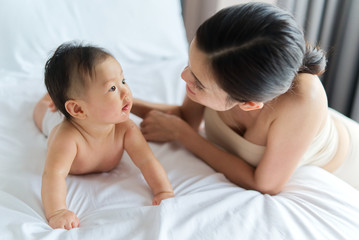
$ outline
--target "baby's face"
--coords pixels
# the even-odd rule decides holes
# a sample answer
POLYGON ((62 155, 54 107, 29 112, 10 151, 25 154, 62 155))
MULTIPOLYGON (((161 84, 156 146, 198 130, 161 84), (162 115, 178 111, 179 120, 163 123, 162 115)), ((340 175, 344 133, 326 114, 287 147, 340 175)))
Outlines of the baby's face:
POLYGON ((121 65, 113 57, 108 57, 108 58, 96 65, 94 72, 94 81, 92 81, 86 92, 84 99, 86 106, 86 110, 88 113, 88 118, 98 123, 119 123, 125 121, 129 118, 129 114, 132 107, 132 94, 129 87, 125 81, 121 65))

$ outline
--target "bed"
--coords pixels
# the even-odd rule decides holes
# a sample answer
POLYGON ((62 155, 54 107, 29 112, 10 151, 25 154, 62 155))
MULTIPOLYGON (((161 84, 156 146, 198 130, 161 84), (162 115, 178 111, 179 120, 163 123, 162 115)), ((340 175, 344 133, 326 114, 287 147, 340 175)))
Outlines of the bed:
MULTIPOLYGON (((155 102, 180 104, 185 94, 184 85, 180 78, 181 71, 186 66, 188 45, 183 24, 180 1, 174 0, 110 0, 106 1, 90 0, 61 0, 56 1, 36 0, 1 0, 0 15, 1 32, 0 47, 0 239, 12 240, 27 239, 161 239, 302 239, 359 239, 359 192, 321 168, 309 166, 299 168, 285 187, 284 191, 276 196, 264 195, 258 192, 243 189, 231 183, 221 174, 216 172, 177 143, 149 143, 153 151, 166 170, 177 197, 165 200, 158 206, 151 206, 152 197, 151 192, 139 171, 126 154, 116 168, 110 172, 67 177, 67 202, 69 209, 76 212, 81 222, 80 227, 69 231, 61 229, 53 230, 47 223, 41 201, 41 177, 47 149, 46 139, 37 129, 32 120, 32 111, 37 100, 46 92, 43 80, 43 68, 46 60, 59 44, 72 40, 95 44, 109 50, 122 64, 126 79, 136 97, 155 102)), ((142 120, 131 115, 136 124, 142 120)))

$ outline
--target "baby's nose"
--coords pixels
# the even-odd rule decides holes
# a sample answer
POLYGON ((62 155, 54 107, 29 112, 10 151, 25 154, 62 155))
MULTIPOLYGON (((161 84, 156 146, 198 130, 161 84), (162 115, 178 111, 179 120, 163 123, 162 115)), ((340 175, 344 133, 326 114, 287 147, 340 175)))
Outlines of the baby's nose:
POLYGON ((128 91, 124 88, 122 88, 120 92, 119 90, 121 99, 126 99, 124 98, 128 97, 128 91))

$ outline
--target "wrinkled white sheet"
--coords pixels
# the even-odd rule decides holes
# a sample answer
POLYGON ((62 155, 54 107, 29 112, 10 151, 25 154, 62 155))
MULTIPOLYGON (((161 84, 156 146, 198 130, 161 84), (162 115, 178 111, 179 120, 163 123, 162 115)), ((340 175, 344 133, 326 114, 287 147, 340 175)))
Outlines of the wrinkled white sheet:
MULTIPOLYGON (((317 167, 303 167, 297 170, 281 194, 275 196, 263 195, 255 191, 247 191, 232 184, 221 174, 217 173, 185 149, 174 143, 150 143, 151 148, 166 170, 175 192, 176 198, 166 200, 159 206, 151 206, 152 194, 142 176, 126 154, 117 168, 107 173, 67 177, 68 192, 67 199, 68 207, 77 213, 81 222, 80 228, 68 231, 60 229, 52 230, 48 225, 45 219, 40 197, 41 177, 46 151, 46 140, 32 122, 32 112, 35 102, 45 91, 42 81, 29 78, 21 74, 7 74, 2 72, 0 79, 0 156, 0 239, 162 239, 322 239, 356 239, 359 235, 359 192, 331 174, 317 167)), ((171 73, 162 72, 167 82, 171 73)), ((138 123, 140 119, 134 116, 130 116, 138 123)))
MULTIPOLYGON (((46 153, 46 139, 36 128, 32 120, 32 113, 35 103, 45 92, 42 76, 44 63, 51 51, 63 42, 75 39, 93 43, 110 50, 123 66, 125 77, 135 96, 146 100, 176 104, 181 103, 184 95, 184 82, 180 80, 180 74, 187 62, 187 46, 179 0, 109 0, 105 1, 91 0, 0 0, 0 110, 0 240, 39 239, 61 240, 74 239, 126 239, 152 240, 239 239, 243 240, 294 239, 328 239, 359 239, 359 192, 322 169, 315 167, 304 167, 297 170, 281 194, 275 196, 263 195, 254 191, 247 191, 228 182, 223 175, 215 172, 200 160, 176 143, 150 144, 151 148, 166 170, 177 197, 165 201, 159 206, 151 206, 152 194, 140 173, 126 154, 116 169, 107 173, 67 177, 68 192, 67 199, 68 207, 77 213, 81 222, 80 228, 70 230, 50 229, 45 218, 40 196, 42 171, 46 153)), ((141 120, 132 116, 137 123, 141 120)))

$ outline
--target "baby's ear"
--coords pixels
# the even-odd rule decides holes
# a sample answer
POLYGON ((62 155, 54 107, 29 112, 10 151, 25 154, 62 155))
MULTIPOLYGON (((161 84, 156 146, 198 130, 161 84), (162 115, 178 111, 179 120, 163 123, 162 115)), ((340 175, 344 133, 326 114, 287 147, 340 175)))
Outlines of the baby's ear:
POLYGON ((66 100, 65 106, 66 110, 72 117, 80 119, 85 119, 87 116, 85 112, 81 103, 82 102, 80 102, 76 100, 68 100, 67 102, 66 100))
POLYGON ((248 102, 244 102, 239 105, 242 110, 247 111, 255 110, 263 108, 264 104, 263 102, 254 102, 250 101, 248 102))

